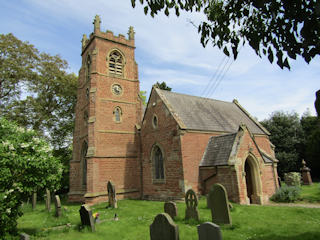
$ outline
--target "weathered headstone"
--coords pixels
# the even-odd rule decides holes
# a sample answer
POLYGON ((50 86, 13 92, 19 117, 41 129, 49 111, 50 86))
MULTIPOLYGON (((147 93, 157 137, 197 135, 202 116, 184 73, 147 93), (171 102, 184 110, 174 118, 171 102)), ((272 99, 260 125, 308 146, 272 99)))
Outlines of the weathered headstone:
POLYGON ((32 197, 32 210, 35 210, 36 208, 37 196, 37 192, 33 192, 32 197))
POLYGON ((60 198, 59 195, 55 195, 55 200, 54 198, 55 206, 55 215, 56 217, 60 217, 62 215, 61 204, 60 198))
POLYGON ((21 233, 20 236, 20 240, 29 240, 30 238, 30 236, 29 235, 25 233, 21 233))
POLYGON ((214 184, 211 189, 208 196, 208 201, 210 201, 209 205, 211 208, 212 218, 212 222, 218 224, 230 224, 232 223, 229 209, 228 199, 226 191, 223 185, 219 184, 214 184))
POLYGON ((179 238, 179 234, 178 225, 175 224, 168 213, 161 213, 156 216, 153 222, 150 226, 150 234, 151 240, 178 240, 179 238))
POLYGON ((84 226, 88 226, 90 227, 92 232, 95 232, 95 228, 94 221, 92 214, 92 210, 88 206, 84 204, 85 205, 82 205, 79 211, 81 220, 81 224, 84 226))
POLYGON ((176 204, 175 202, 169 201, 170 202, 165 202, 164 207, 164 212, 170 215, 170 216, 173 220, 176 216, 177 218, 178 213, 176 204))
POLYGON ((117 207, 116 190, 114 184, 110 181, 109 180, 107 184, 108 196, 109 205, 108 207, 114 208, 118 208, 117 207))
POLYGON ((213 223, 209 222, 206 222, 202 224, 197 226, 199 240, 222 240, 222 234, 219 226, 213 223))
POLYGON ((49 190, 47 188, 46 191, 46 199, 45 197, 46 203, 46 208, 49 213, 51 209, 51 195, 49 190))
POLYGON ((185 199, 186 206, 185 219, 191 219, 191 218, 196 220, 199 221, 199 213, 197 208, 198 204, 198 199, 196 193, 191 189, 190 189, 186 192, 185 199))

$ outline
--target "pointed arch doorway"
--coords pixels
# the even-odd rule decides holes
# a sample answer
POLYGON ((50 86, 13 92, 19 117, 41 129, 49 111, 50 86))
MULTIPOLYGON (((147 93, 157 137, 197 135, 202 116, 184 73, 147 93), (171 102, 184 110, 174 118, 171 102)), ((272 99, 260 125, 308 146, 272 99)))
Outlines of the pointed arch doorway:
POLYGON ((259 166, 256 160, 252 156, 248 156, 245 162, 244 167, 245 176, 246 188, 247 196, 246 194, 248 204, 261 204, 261 193, 262 191, 261 186, 261 182, 259 166))

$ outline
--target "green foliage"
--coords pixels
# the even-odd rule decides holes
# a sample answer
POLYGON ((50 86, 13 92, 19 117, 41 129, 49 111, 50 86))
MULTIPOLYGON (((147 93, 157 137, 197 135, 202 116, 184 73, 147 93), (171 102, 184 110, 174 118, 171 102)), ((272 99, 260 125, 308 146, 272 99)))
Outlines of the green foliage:
POLYGON ((320 120, 320 91, 319 89, 316 93, 315 107, 317 114, 317 115, 320 120))
POLYGON ((320 160, 319 162, 320 156, 320 121, 318 117, 307 115, 306 114, 302 116, 301 121, 301 125, 304 132, 304 135, 302 141, 303 143, 302 156, 305 160, 307 164, 307 166, 311 169, 311 173, 314 178, 319 178, 320 174, 320 160))
POLYGON ((67 162, 71 157, 70 146, 72 142, 72 135, 74 127, 74 110, 76 102, 77 80, 77 76, 73 73, 67 73, 68 65, 66 61, 62 59, 58 55, 52 56, 46 53, 40 53, 37 49, 27 42, 22 42, 11 34, 4 35, 0 33, 0 82, 1 86, 0 91, 0 108, 1 116, 14 120, 20 125, 35 130, 48 140, 55 150, 55 156, 59 158, 64 163, 63 186, 68 186, 68 170, 69 166, 67 162))
POLYGON ((160 89, 168 91, 171 91, 173 89, 171 87, 167 86, 167 85, 164 81, 161 83, 157 82, 156 84, 160 89))
POLYGON ((146 106, 146 91, 140 91, 139 96, 141 100, 143 105, 146 106))
MULTIPOLYGON (((165 0, 147 1, 140 0, 140 4, 144 5, 144 13, 149 14, 153 17, 163 10, 168 17, 172 8, 176 15, 179 16, 181 11, 185 11, 190 12, 195 11, 205 13, 207 20, 198 25, 198 31, 201 35, 201 42, 203 46, 207 45, 209 41, 215 46, 219 47, 228 57, 231 53, 236 60, 241 45, 249 42, 249 44, 258 56, 267 56, 271 64, 276 57, 278 66, 282 67, 290 68, 288 58, 295 59, 299 54, 308 64, 315 56, 320 54, 319 36, 320 28, 320 3, 317 1, 299 0, 285 1, 278 0, 266 1, 239 1, 229 0, 225 1, 221 0, 211 1, 205 0, 189 1, 173 0, 169 1, 165 0)), ((136 0, 131 0, 132 6, 135 7, 136 0)))
POLYGON ((32 45, 27 42, 23 42, 16 38, 10 33, 6 35, 0 34, 0 74, 0 106, 2 107, 16 99, 21 93, 21 86, 27 81, 32 78, 33 78, 34 74, 33 70, 36 64, 38 51, 32 45))
POLYGON ((284 183, 285 181, 286 185, 291 186, 295 186, 300 187, 301 185, 301 174, 298 172, 290 172, 288 173, 284 173, 284 183))
POLYGON ((270 199, 271 200, 275 202, 294 202, 300 199, 300 188, 296 186, 291 186, 283 185, 282 187, 277 190, 275 194, 274 193, 270 199))
POLYGON ((42 139, 38 137, 35 131, 19 127, 15 124, 0 117, 0 203, 0 236, 3 236, 7 232, 12 234, 16 233, 17 218, 22 215, 20 208, 24 195, 29 195, 35 190, 47 188, 53 191, 59 187, 62 171, 62 167, 58 160, 52 155, 52 151, 48 143, 42 139))
POLYGON ((273 113, 269 119, 265 120, 261 123, 271 134, 270 138, 271 142, 275 145, 275 149, 276 157, 279 160, 278 169, 279 176, 283 177, 284 172, 295 172, 299 171, 300 166, 301 162, 300 154, 302 147, 301 139, 303 138, 303 130, 301 126, 298 114, 294 112, 292 113, 286 113, 279 111, 273 113))

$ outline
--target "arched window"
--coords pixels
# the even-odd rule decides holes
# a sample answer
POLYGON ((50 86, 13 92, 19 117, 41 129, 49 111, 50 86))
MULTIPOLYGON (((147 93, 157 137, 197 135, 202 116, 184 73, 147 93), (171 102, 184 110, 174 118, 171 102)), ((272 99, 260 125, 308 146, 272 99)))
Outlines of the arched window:
POLYGON ((90 80, 91 68, 91 58, 89 54, 88 53, 86 60, 85 66, 86 74, 86 81, 89 81, 90 80))
POLYGON ((81 158, 83 170, 82 183, 84 185, 86 185, 87 181, 87 160, 86 156, 87 154, 88 146, 86 141, 84 141, 82 147, 81 154, 81 158))
POLYGON ((161 149, 160 150, 159 146, 154 146, 153 151, 153 155, 152 153, 153 158, 154 170, 154 179, 164 179, 164 166, 163 155, 161 149))
POLYGON ((121 122, 122 111, 120 107, 116 107, 113 112, 114 117, 114 121, 117 122, 121 122))
POLYGON ((114 50, 114 51, 111 52, 109 56, 109 73, 112 74, 119 75, 119 76, 123 74, 123 67, 124 61, 123 63, 123 58, 119 51, 114 50))

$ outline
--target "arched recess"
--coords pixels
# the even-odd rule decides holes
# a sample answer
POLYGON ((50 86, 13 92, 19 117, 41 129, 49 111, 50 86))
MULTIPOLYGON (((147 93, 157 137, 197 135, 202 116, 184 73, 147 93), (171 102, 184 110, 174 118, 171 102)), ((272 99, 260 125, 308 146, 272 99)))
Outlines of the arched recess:
POLYGON ((243 165, 243 170, 245 178, 246 192, 247 199, 249 200, 248 203, 261 204, 262 202, 262 187, 261 176, 260 172, 261 172, 258 161, 254 155, 250 154, 246 159, 243 165))
POLYGON ((113 49, 109 51, 107 57, 107 66, 109 74, 116 76, 122 76, 124 75, 124 71, 125 59, 124 54, 118 49, 113 49))
POLYGON ((165 155, 163 149, 160 144, 159 146, 157 143, 152 146, 151 153, 152 172, 152 178, 153 182, 165 182, 165 155))
POLYGON ((85 186, 87 183, 87 161, 86 154, 87 156, 88 145, 86 141, 84 141, 82 145, 81 152, 82 171, 82 184, 85 186))

